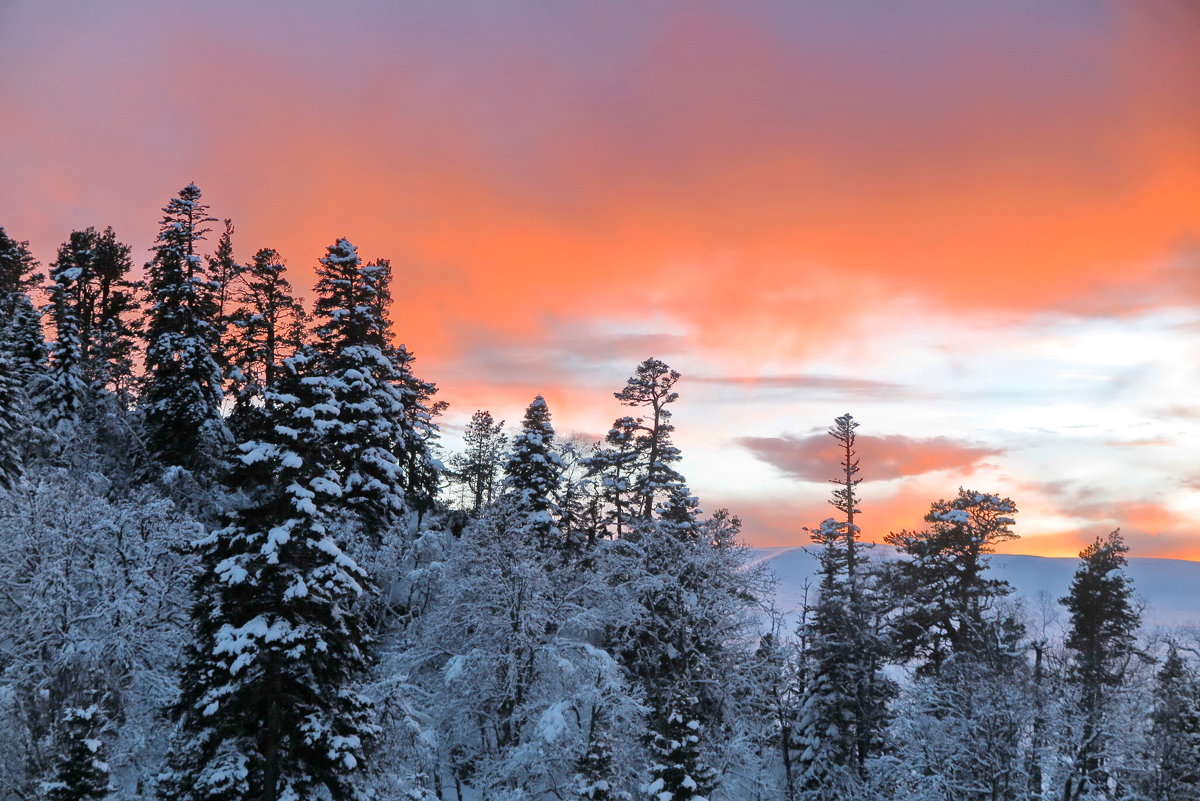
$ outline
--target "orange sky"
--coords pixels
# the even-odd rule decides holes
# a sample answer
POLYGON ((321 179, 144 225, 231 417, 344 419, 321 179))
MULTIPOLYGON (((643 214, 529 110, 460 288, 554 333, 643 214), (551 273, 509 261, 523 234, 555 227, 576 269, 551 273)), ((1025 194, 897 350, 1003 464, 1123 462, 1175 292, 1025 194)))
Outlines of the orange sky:
MULTIPOLYGON (((389 256, 398 271, 396 327, 453 406, 448 432, 480 405, 514 421, 533 392, 546 392, 563 427, 599 433, 618 412, 609 399, 638 360, 654 353, 702 382, 685 391, 687 471, 703 496, 749 510, 747 536, 761 543, 794 542, 825 488, 753 457, 738 438, 803 436, 850 408, 876 433, 996 452, 979 476, 1036 513, 1017 551, 1068 554, 1103 529, 1124 524, 1143 554, 1200 557, 1200 502, 1163 489, 1168 476, 1184 493, 1196 475, 1179 447, 1148 456, 1097 443, 1158 430, 1157 408, 1178 410, 1170 425, 1191 430, 1192 386, 1174 375, 1197 365, 1154 363, 1156 336, 1178 338, 1200 294, 1191 273, 1200 216, 1200 12, 1189 0, 1118 2, 717 3, 698 0, 638 3, 210 3, 188 8, 146 1, 98 6, 59 2, 0 5, 0 223, 46 260, 72 227, 110 224, 140 251, 152 242, 159 207, 186 181, 198 182, 217 215, 235 219, 240 256, 267 245, 282 251, 303 287, 325 245, 347 235, 367 257, 389 256), (1051 408, 1067 419, 1098 412, 1088 436, 1030 438, 1051 408), (1077 351, 1111 334, 1109 352, 1074 361, 1045 343, 1068 342, 1077 351), (844 383, 740 384, 724 379, 832 375, 844 383), (974 364, 966 340, 1012 373, 1008 383, 974 364), (1076 497, 1092 490, 1108 500, 1107 510, 1076 514, 1076 497), (869 394, 846 378, 921 390, 869 394), (724 481, 720 468, 736 450, 745 475, 724 481)), ((876 484, 879 519, 917 526, 922 508, 968 479, 952 465, 876 484)))

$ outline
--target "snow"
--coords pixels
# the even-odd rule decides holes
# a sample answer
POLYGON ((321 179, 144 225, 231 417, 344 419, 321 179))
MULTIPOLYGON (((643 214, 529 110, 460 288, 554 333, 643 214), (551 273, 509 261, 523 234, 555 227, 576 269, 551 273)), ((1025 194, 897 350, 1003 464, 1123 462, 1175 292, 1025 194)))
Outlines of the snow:
MULTIPOLYGON (((1142 557, 1129 557, 1127 574, 1132 581, 1135 595, 1148 604, 1142 618, 1146 628, 1200 625, 1200 562, 1142 557)), ((1016 597, 1023 600, 1031 614, 1037 611, 1044 599, 1058 609, 1057 599, 1066 595, 1078 563, 1078 558, 1003 554, 989 555, 991 575, 1009 582, 1014 588, 1016 597)), ((805 584, 808 583, 807 601, 814 601, 819 581, 818 550, 816 546, 750 549, 749 565, 765 565, 780 581, 775 588, 774 599, 780 611, 793 613, 805 603, 805 584)), ((868 551, 873 558, 896 559, 896 550, 887 545, 878 545, 868 551)), ((1060 609, 1060 619, 1065 620, 1065 610, 1060 609)))

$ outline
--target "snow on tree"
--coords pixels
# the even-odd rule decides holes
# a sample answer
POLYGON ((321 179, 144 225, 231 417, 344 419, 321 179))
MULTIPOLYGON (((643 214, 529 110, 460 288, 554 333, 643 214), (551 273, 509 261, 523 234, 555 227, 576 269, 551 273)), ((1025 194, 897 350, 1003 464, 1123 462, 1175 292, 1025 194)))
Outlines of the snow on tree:
POLYGON ((551 421, 551 413, 543 397, 538 395, 527 408, 520 433, 515 437, 504 466, 503 490, 527 517, 523 528, 539 547, 546 551, 562 551, 565 545, 562 534, 556 522, 559 515, 555 502, 559 491, 563 466, 554 447, 555 434, 551 421))
MULTIPOLYGON (((0 619, 0 721, 0 786, 24 798, 33 797, 38 782, 54 772, 53 753, 45 748, 67 708, 98 704, 110 728, 108 761, 118 798, 136 796, 138 785, 157 771, 164 733, 159 711, 174 691, 172 665, 182 644, 188 564, 174 548, 181 536, 192 536, 194 524, 148 487, 138 487, 119 474, 101 475, 94 462, 66 468, 35 459, 27 462, 25 477, 14 492, 0 492, 0 619)), ((85 428, 77 433, 73 446, 93 453, 85 428)))
POLYGON ((151 262, 146 265, 150 305, 145 360, 145 384, 141 402, 150 449, 163 463, 206 472, 214 466, 228 439, 221 414, 222 376, 216 357, 220 334, 213 285, 197 249, 215 218, 208 216, 208 206, 202 202, 200 188, 190 183, 166 204, 151 262))
POLYGON ((431 730, 426 736, 437 743, 438 765, 456 782, 489 795, 522 792, 537 798, 548 792, 573 793, 578 785, 577 771, 601 718, 611 733, 616 758, 609 775, 601 775, 602 764, 591 764, 588 783, 606 782, 612 787, 629 785, 640 730, 640 707, 615 659, 595 645, 607 623, 626 614, 623 599, 609 590, 603 576, 581 570, 541 544, 538 522, 520 495, 509 493, 487 508, 466 527, 451 554, 434 605, 419 618, 403 663, 423 689, 419 694, 431 730))
POLYGON ((108 764, 105 760, 104 741, 100 738, 102 718, 101 711, 97 705, 85 707, 76 707, 68 709, 63 716, 63 744, 54 779, 43 783, 42 794, 45 801, 98 801, 108 796, 111 790, 108 764))
POLYGON ((1175 642, 1171 642, 1156 679, 1149 754, 1151 770, 1145 793, 1151 801, 1172 801, 1185 798, 1200 798, 1200 681, 1193 666, 1185 662, 1175 642))
POLYGON ((1132 602, 1132 582, 1125 573, 1127 546, 1117 529, 1104 538, 1100 538, 1080 552, 1080 562, 1067 596, 1059 600, 1070 611, 1070 627, 1065 642, 1069 655, 1068 679, 1075 690, 1079 718, 1071 737, 1073 771, 1062 794, 1065 801, 1085 798, 1092 788, 1107 786, 1112 776, 1104 758, 1108 693, 1123 684, 1128 665, 1136 650, 1136 635, 1141 619, 1132 602))
POLYGON ((0 313, 0 317, 12 314, 16 295, 27 294, 37 287, 40 280, 36 274, 37 262, 33 257, 27 241, 18 241, 11 238, 0 225, 0 313))
POLYGON ((869 584, 870 576, 859 542, 860 529, 854 520, 858 510, 859 463, 854 448, 858 423, 848 414, 837 418, 829 432, 836 442, 842 455, 840 476, 832 481, 836 487, 830 502, 841 514, 841 519, 827 518, 810 536, 820 548, 821 579, 818 598, 807 625, 808 647, 804 696, 798 728, 802 787, 806 798, 835 798, 850 792, 866 779, 867 760, 880 753, 889 699, 896 693, 893 685, 880 672, 890 646, 883 633, 883 609, 869 584))
POLYGON ((275 249, 265 248, 256 252, 252 263, 235 271, 225 268, 225 273, 233 283, 228 286, 227 306, 237 304, 228 314, 227 340, 224 348, 232 380, 237 388, 235 406, 231 416, 230 427, 248 434, 260 412, 265 390, 274 387, 279 363, 297 351, 305 337, 304 326, 306 319, 302 304, 294 297, 292 287, 286 275, 286 264, 275 249))
POLYGON ((650 801, 705 801, 715 786, 715 773, 705 761, 701 749, 702 725, 697 714, 698 700, 678 692, 667 704, 664 725, 655 730, 650 745, 651 764, 649 768, 650 780, 643 789, 650 801))
POLYGON ((160 794, 165 800, 208 801, 233 797, 354 799, 362 795, 366 750, 376 731, 369 704, 356 688, 367 665, 365 634, 353 608, 367 577, 339 544, 336 511, 346 500, 342 481, 323 446, 322 431, 334 424, 338 406, 329 377, 306 373, 313 358, 304 352, 285 362, 277 389, 268 391, 270 423, 261 439, 238 445, 232 486, 249 488, 246 503, 231 515, 230 524, 196 543, 203 567, 194 584, 193 641, 188 648, 180 699, 173 708, 181 729, 160 794))
POLYGON ((1020 627, 1013 621, 992 614, 997 601, 1013 591, 1006 581, 987 577, 988 556, 996 544, 1017 538, 1011 528, 1017 508, 1010 499, 960 488, 957 498, 935 502, 925 517, 926 530, 893 532, 883 538, 905 557, 896 564, 893 579, 901 607, 894 629, 901 657, 918 660, 921 673, 936 673, 941 664, 952 655, 988 649, 1020 627))
POLYGON ((464 505, 472 514, 478 514, 483 507, 494 499, 501 474, 503 457, 507 447, 507 437, 503 432, 504 421, 497 422, 487 410, 476 410, 467 426, 464 435, 464 451, 451 457, 449 464, 451 475, 465 490, 466 498, 464 505))
POLYGON ((66 434, 77 426, 84 414, 84 406, 89 400, 89 390, 83 374, 84 350, 79 312, 83 304, 83 289, 91 273, 94 256, 94 232, 75 232, 60 247, 57 258, 50 269, 49 304, 46 309, 54 330, 54 341, 49 344, 49 365, 44 384, 37 392, 39 412, 48 430, 66 434))
POLYGON ((389 343, 390 325, 385 311, 390 300, 391 265, 385 261, 364 264, 354 245, 342 237, 329 247, 317 270, 316 347, 320 357, 319 370, 328 377, 337 413, 322 434, 343 484, 346 502, 357 510, 370 537, 377 537, 378 530, 412 507, 430 508, 436 493, 438 468, 429 450, 429 440, 435 430, 426 401, 437 389, 411 375, 411 355, 389 343))
POLYGON ((24 433, 29 424, 29 412, 24 383, 18 369, 17 362, 11 351, 11 343, 6 339, 10 331, 10 326, 2 326, 0 330, 0 490, 12 488, 24 471, 24 454, 22 444, 24 433))

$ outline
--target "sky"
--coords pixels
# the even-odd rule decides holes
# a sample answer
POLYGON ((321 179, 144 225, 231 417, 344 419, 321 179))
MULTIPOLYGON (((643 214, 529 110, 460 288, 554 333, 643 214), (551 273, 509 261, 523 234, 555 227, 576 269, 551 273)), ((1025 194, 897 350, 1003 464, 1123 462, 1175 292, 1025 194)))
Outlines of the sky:
POLYGON ((515 424, 534 394, 546 396, 560 433, 602 436, 623 410, 612 397, 640 361, 654 355, 682 372, 675 418, 684 471, 705 509, 731 508, 752 545, 800 545, 824 516, 835 461, 825 429, 846 411, 860 422, 862 526, 868 538, 919 525, 930 503, 963 487, 1010 496, 1021 510, 1010 552, 1065 556, 1119 525, 1136 555, 1200 559, 1200 46, 1200 6, 1189 0, 722 2, 420 1, 0 2, 0 224, 46 263, 72 228, 110 225, 141 254, 152 245, 162 205, 186 183, 197 182, 216 216, 234 219, 237 256, 270 246, 282 252, 303 295, 325 247, 345 235, 369 258, 389 257, 396 273, 395 331, 451 406, 442 423, 449 448, 475 408, 515 424))

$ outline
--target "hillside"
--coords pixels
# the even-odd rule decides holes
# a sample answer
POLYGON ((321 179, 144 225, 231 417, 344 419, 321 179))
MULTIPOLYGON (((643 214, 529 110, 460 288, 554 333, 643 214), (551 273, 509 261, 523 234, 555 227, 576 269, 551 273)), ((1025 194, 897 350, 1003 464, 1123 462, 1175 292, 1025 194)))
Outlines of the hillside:
MULTIPOLYGON (((1128 559, 1128 572, 1133 580, 1138 598, 1145 603, 1144 621, 1149 626, 1200 625, 1200 562, 1170 559, 1132 557, 1128 559)), ((1035 610, 1043 597, 1053 601, 1065 595, 1078 559, 998 554, 991 557, 991 568, 997 576, 1006 580, 1016 588, 1016 593, 1035 610)), ((811 547, 752 548, 753 563, 767 565, 779 580, 776 590, 776 601, 782 611, 791 611, 803 605, 806 582, 815 590, 817 565, 816 550, 811 547)), ((878 558, 895 558, 894 550, 887 546, 877 546, 872 553, 878 558)))

